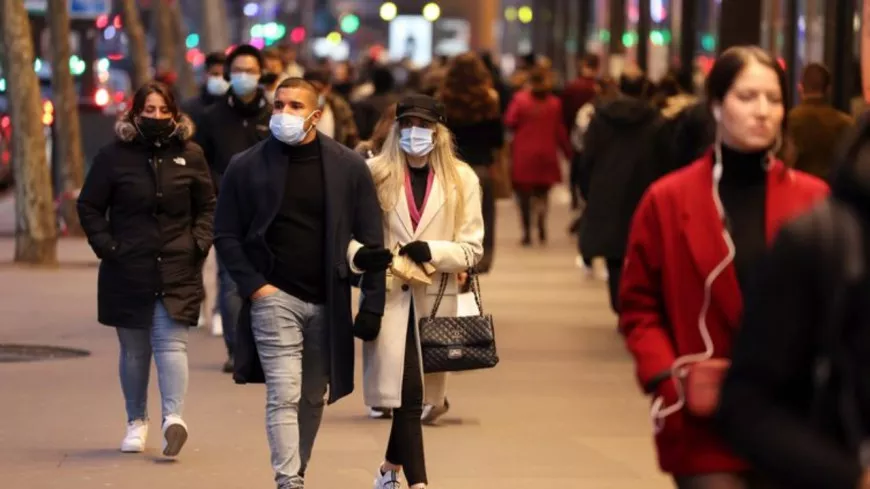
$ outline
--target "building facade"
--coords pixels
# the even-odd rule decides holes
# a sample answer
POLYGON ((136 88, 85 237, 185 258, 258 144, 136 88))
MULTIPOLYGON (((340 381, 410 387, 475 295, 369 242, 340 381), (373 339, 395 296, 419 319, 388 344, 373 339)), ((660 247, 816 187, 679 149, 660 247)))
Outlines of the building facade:
POLYGON ((852 99, 861 93, 862 0, 502 0, 503 15, 499 22, 504 52, 522 54, 530 52, 549 57, 558 71, 569 79, 575 73, 577 56, 585 52, 601 54, 611 74, 618 74, 626 63, 635 63, 648 72, 652 79, 660 78, 670 69, 691 66, 701 81, 718 53, 734 45, 757 44, 775 55, 788 72, 791 86, 796 87, 802 67, 811 62, 821 62, 828 66, 834 76, 833 101, 840 108, 848 111, 852 99), (517 18, 519 9, 531 10, 532 20, 517 18))

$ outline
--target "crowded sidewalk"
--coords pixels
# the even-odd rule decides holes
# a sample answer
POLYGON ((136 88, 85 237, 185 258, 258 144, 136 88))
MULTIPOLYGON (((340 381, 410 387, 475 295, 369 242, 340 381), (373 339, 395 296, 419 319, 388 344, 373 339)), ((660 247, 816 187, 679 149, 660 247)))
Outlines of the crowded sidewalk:
MULTIPOLYGON (((438 487, 454 489, 549 487, 587 487, 599 489, 666 488, 670 482, 656 468, 649 432, 646 401, 636 393, 631 364, 609 308, 605 283, 587 277, 574 265, 575 243, 564 233, 570 218, 566 204, 554 205, 550 243, 546 248, 522 249, 513 202, 501 200, 494 272, 481 280, 486 309, 494 315, 501 363, 493 370, 453 376, 448 390, 452 409, 435 427, 425 427, 427 462, 438 487)), ((113 329, 96 324, 96 259, 84 240, 64 239, 59 246, 60 270, 40 270, 12 267, 13 240, 0 237, 0 291, 3 307, 0 343, 40 344, 87 349, 92 355, 76 359, 0 364, 0 471, 3 489, 154 488, 230 488, 269 487, 273 482, 264 430, 264 386, 237 386, 219 369, 225 358, 224 343, 201 329, 190 332, 190 387, 186 404, 190 438, 183 454, 173 462, 159 456, 159 436, 150 441, 144 456, 118 452, 118 426, 123 424, 123 401, 117 379, 117 340, 113 329)), ((307 478, 307 488, 371 487, 371 467, 380 461, 390 422, 368 419, 362 400, 360 369, 354 394, 327 408, 307 478)), ((151 383, 149 411, 159 417, 157 381, 151 383)))

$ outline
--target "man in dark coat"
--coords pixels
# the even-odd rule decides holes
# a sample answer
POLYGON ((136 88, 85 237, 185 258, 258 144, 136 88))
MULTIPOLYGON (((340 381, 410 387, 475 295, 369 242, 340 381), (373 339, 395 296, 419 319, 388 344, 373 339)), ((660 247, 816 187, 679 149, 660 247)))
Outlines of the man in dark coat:
POLYGON ((267 391, 267 430, 276 482, 281 489, 303 487, 303 477, 322 415, 328 385, 330 404, 353 391, 354 355, 353 334, 370 341, 378 335, 385 299, 385 274, 368 265, 357 255, 354 265, 366 271, 361 283, 362 299, 355 324, 351 312, 351 275, 346 255, 352 237, 366 245, 367 254, 388 262, 391 253, 383 248, 382 214, 369 170, 360 156, 315 130, 321 114, 317 88, 300 78, 286 79, 277 88, 270 128, 273 136, 233 158, 226 172, 216 214, 215 244, 221 260, 237 285, 245 304, 238 325, 234 377, 237 383, 266 382, 267 391))
MULTIPOLYGON (((259 84, 264 64, 262 55, 258 49, 249 45, 239 45, 228 55, 227 64, 229 71, 225 76, 231 87, 223 98, 206 109, 197 129, 196 138, 202 148, 210 167, 217 194, 230 159, 234 156, 269 137, 269 120, 272 108, 259 84)), ((240 312, 242 302, 235 284, 219 259, 219 306, 224 338, 229 358, 222 369, 228 374, 233 371, 234 351, 234 333, 240 312)))

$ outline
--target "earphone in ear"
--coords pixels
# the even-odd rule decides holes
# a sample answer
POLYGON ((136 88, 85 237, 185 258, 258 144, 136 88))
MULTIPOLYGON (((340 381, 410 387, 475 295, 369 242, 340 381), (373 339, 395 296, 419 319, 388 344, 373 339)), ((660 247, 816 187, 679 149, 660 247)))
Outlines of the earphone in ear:
POLYGON ((715 120, 717 123, 721 122, 721 108, 719 107, 714 107, 712 111, 713 112, 713 116, 715 120))

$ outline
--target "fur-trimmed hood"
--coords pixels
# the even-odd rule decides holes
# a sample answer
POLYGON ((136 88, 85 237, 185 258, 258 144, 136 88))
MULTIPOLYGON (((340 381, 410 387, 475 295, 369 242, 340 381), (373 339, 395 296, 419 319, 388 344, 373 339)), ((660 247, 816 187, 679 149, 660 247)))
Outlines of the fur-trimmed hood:
MULTIPOLYGON (((140 134, 132 121, 130 113, 126 111, 117 121, 114 127, 116 135, 121 141, 130 142, 134 140, 140 134)), ((187 115, 182 113, 177 121, 176 129, 172 136, 182 142, 192 139, 195 132, 195 124, 187 115)))

